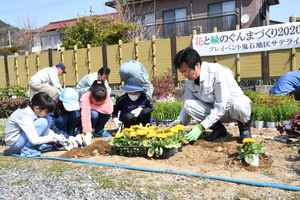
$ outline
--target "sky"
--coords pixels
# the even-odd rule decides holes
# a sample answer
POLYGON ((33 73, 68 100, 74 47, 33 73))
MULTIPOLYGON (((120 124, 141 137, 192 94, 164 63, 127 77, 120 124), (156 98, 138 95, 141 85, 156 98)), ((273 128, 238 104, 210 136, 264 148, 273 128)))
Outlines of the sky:
MULTIPOLYGON (((23 27, 26 21, 31 23, 35 29, 46 25, 50 23, 50 22, 59 21, 76 18, 79 16, 86 16, 90 15, 90 9, 92 5, 93 14, 105 14, 115 12, 115 10, 103 4, 109 0, 9 0, 1 4, 0 9, 0 19, 6 23, 18 27, 23 27)), ((270 19, 275 21, 288 22, 290 16, 300 17, 300 0, 280 0, 280 5, 271 6, 270 11, 270 19)))
POLYGON ((28 21, 37 28, 44 26, 52 22, 66 20, 75 18, 84 16, 89 16, 91 7, 92 7, 93 14, 105 14, 113 12, 116 12, 116 10, 106 6, 105 7, 104 3, 109 0, 9 0, 4 3, 2 2, 0 6, 0 19, 6 23, 17 27, 21 27, 28 21))

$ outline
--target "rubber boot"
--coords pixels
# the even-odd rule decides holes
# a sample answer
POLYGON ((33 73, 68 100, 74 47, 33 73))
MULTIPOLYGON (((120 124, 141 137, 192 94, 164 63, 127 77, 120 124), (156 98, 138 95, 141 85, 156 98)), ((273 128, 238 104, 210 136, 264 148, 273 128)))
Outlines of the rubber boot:
POLYGON ((251 116, 248 122, 244 123, 238 121, 238 126, 240 134, 240 139, 242 140, 246 138, 252 138, 251 133, 251 129, 250 129, 253 117, 253 114, 251 114, 251 116))
POLYGON ((221 137, 225 137, 227 135, 227 131, 225 127, 222 123, 218 121, 219 122, 217 122, 210 128, 213 130, 211 134, 204 138, 204 140, 208 141, 212 141, 217 139, 221 137))

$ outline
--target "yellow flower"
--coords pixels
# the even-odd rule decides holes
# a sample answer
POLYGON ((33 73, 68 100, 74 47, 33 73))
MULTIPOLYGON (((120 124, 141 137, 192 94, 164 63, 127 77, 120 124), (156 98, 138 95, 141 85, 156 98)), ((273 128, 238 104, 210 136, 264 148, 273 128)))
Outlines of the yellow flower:
POLYGON ((184 125, 180 125, 182 124, 175 126, 179 131, 182 130, 184 130, 184 125))
POLYGON ((131 125, 130 128, 134 129, 139 127, 139 125, 131 125))
POLYGON ((132 128, 124 128, 124 131, 129 132, 133 132, 135 130, 132 128))
POLYGON ((178 128, 177 127, 173 127, 169 130, 171 130, 171 132, 176 133, 178 133, 178 128))
POLYGON ((158 128, 157 126, 150 126, 149 129, 154 130, 158 128))
POLYGON ((122 132, 118 133, 115 135, 115 138, 122 138, 124 135, 124 133, 122 132))
POLYGON ((166 135, 169 136, 173 136, 175 134, 171 132, 167 132, 166 135))
POLYGON ((138 136, 142 136, 147 134, 147 131, 145 130, 139 130, 136 132, 138 136))
POLYGON ((137 136, 136 132, 130 132, 130 138, 134 137, 138 137, 137 136))
POLYGON ((168 136, 165 134, 157 134, 156 137, 159 138, 166 138, 168 136))
POLYGON ((245 138, 245 140, 244 138, 242 142, 245 143, 255 143, 256 141, 254 139, 250 138, 245 138))
POLYGON ((164 129, 158 129, 157 132, 164 133, 164 129))
POLYGON ((156 133, 154 132, 149 132, 149 134, 145 137, 149 138, 153 138, 152 137, 156 136, 156 133))

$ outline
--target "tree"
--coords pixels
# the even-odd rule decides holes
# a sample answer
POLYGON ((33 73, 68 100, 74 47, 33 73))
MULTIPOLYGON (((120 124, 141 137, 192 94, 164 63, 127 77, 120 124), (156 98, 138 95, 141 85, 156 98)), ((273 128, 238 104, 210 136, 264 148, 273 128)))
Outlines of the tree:
POLYGON ((90 16, 88 17, 76 18, 76 25, 68 27, 65 26, 57 30, 58 32, 64 31, 65 36, 62 41, 62 45, 61 46, 67 49, 72 49, 76 44, 80 48, 86 48, 88 43, 92 46, 101 46, 103 39, 108 44, 117 44, 119 39, 121 39, 126 42, 128 39, 128 32, 136 27, 132 25, 115 19, 111 19, 101 18, 94 16, 90 16))

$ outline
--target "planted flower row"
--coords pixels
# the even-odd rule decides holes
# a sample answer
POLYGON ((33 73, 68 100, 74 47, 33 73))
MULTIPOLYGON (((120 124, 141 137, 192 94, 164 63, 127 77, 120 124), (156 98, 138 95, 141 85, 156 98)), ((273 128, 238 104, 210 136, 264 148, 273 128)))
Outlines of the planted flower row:
POLYGON ((184 126, 180 125, 173 127, 169 129, 162 129, 156 126, 150 126, 149 124, 146 126, 138 125, 134 125, 129 128, 125 128, 122 132, 116 134, 114 138, 112 138, 109 142, 110 145, 119 150, 121 148, 123 152, 119 152, 126 156, 135 156, 141 152, 137 153, 136 151, 146 151, 148 157, 152 157, 155 155, 162 156, 166 150, 172 149, 176 149, 180 148, 182 144, 186 144, 189 142, 185 138, 186 131, 184 130, 184 126))

